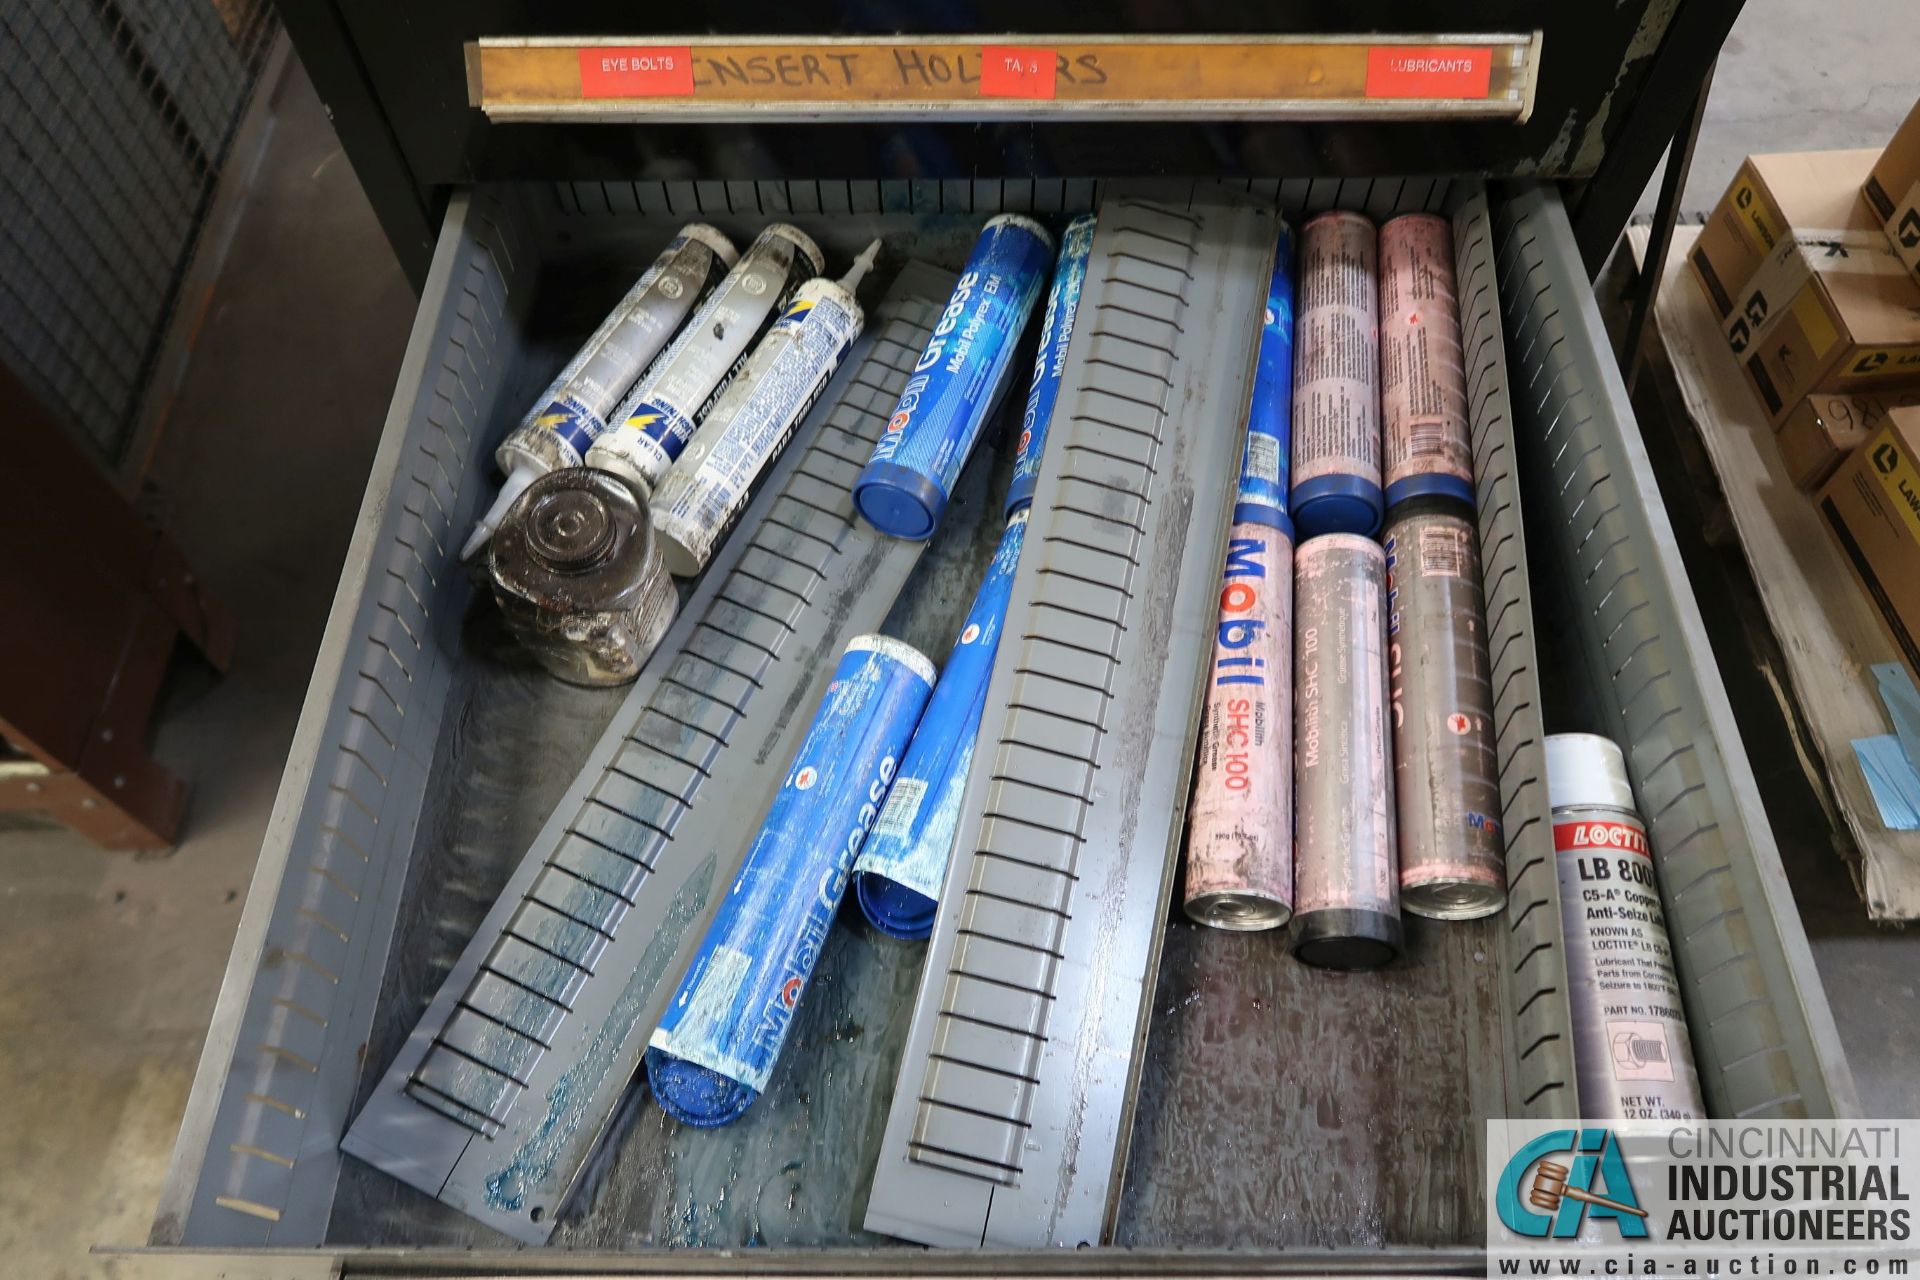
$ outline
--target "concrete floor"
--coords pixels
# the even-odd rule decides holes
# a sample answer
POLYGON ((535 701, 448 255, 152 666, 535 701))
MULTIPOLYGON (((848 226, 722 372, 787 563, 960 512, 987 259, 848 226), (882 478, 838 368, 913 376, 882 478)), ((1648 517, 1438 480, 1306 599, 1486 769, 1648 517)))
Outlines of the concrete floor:
POLYGON ((194 783, 184 842, 168 857, 145 859, 103 853, 59 830, 0 834, 0 1079, 0 1254, 7 1274, 56 1280, 97 1274, 92 1243, 144 1243, 177 1129, 411 323, 414 301, 311 87, 297 65, 278 90, 269 149, 205 316, 188 373, 170 415, 151 480, 166 521, 208 585, 238 615, 238 652, 224 681, 182 662, 158 722, 156 755, 194 783))
MULTIPOLYGON (((1920 94, 1920 78, 1914 74, 1914 39, 1890 34, 1911 11, 1909 0, 1748 0, 1722 50, 1681 208, 1706 212, 1717 202, 1746 154, 1756 153, 1883 146, 1920 94)), ((1639 212, 1652 212, 1658 192, 1658 174, 1639 204, 1639 212)))
MULTIPOLYGON (((151 476, 171 530, 240 619, 240 649, 225 681, 185 668, 158 723, 157 754, 195 783, 186 839, 170 857, 142 860, 101 853, 58 830, 6 831, 0 842, 0 1079, 0 1253, 12 1274, 53 1279, 112 1273, 112 1264, 87 1256, 94 1242, 143 1242, 307 680, 411 320, 413 301, 311 88, 296 65, 274 96, 275 133, 217 286, 151 476)), ((1722 60, 1686 203, 1708 207, 1747 151, 1880 144, 1902 117, 1916 91, 1908 45, 1880 41, 1891 0, 1750 0, 1722 60)), ((1871 927, 1839 863, 1818 840, 1780 839, 1869 1115, 1920 1115, 1920 932, 1891 933, 1871 927)))

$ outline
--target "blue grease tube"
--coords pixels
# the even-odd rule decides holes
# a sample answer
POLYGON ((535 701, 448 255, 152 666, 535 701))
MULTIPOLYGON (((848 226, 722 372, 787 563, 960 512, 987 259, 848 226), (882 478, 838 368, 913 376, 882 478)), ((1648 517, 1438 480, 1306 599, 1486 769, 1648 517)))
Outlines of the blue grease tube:
POLYGON ((1261 523, 1278 530, 1291 540, 1295 533, 1288 506, 1292 436, 1294 300, 1292 235, 1283 223, 1279 235, 1258 348, 1256 374, 1249 410, 1248 431, 1232 523, 1261 523))
POLYGON ((1084 215, 1071 221, 1062 237, 1062 247, 1043 315, 1040 340, 1017 449, 1013 474, 1006 498, 1007 516, 1031 504, 1040 473, 1047 434, 1065 368, 1096 226, 1094 215, 1084 215))
POLYGON ((739 1118, 767 1086, 801 997, 845 893, 854 859, 880 811, 901 758, 934 685, 935 669, 918 650, 888 637, 866 634, 848 644, 805 739, 739 872, 648 1046, 646 1068, 653 1094, 665 1112, 690 1127, 719 1127, 739 1118))
POLYGON ((930 936, 959 821, 961 802, 985 704, 985 698, 1021 552, 1028 514, 1023 508, 1012 515, 928 703, 882 811, 854 866, 856 895, 865 916, 880 931, 902 940, 921 940, 930 936))
POLYGON ((959 475, 1005 385, 1020 338, 1052 263, 1052 236, 1037 223, 1020 215, 1002 214, 987 221, 884 430, 853 489, 854 506, 869 523, 887 535, 912 540, 929 539, 937 529, 959 475))

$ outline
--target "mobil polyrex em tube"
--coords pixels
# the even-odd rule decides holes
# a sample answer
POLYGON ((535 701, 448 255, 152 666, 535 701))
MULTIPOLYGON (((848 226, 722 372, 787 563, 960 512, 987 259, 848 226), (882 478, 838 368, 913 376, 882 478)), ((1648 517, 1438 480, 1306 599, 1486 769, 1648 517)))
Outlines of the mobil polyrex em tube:
POLYGON ((853 492, 854 502, 861 515, 884 534, 921 541, 935 532, 959 475, 1005 385, 1019 339, 1052 262, 1052 236, 1032 219, 1005 213, 988 220, 853 492))

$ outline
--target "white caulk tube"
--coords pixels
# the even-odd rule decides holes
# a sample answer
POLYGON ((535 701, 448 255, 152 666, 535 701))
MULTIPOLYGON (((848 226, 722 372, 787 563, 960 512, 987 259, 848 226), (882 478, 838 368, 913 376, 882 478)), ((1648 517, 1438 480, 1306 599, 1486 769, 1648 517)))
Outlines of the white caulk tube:
POLYGON ((554 470, 579 465, 596 438, 605 430, 611 414, 695 308, 739 258, 732 241, 710 226, 693 222, 682 228, 539 398, 520 425, 499 445, 494 459, 506 477, 502 489, 463 547, 460 559, 468 559, 487 542, 511 505, 536 478, 554 470))
POLYGON ((872 241, 838 282, 817 277, 802 284, 785 312, 751 353, 745 366, 706 416, 653 495, 653 521, 669 573, 687 578, 701 572, 745 505, 754 484, 786 444, 861 332, 865 317, 855 295, 861 281, 876 261, 881 241, 872 241))
POLYGON ((587 453, 586 464, 621 475, 648 496, 680 455, 699 421, 711 410, 745 360, 753 343, 785 308, 804 281, 820 273, 825 261, 816 243, 802 231, 783 223, 765 228, 676 339, 617 408, 606 431, 587 453))

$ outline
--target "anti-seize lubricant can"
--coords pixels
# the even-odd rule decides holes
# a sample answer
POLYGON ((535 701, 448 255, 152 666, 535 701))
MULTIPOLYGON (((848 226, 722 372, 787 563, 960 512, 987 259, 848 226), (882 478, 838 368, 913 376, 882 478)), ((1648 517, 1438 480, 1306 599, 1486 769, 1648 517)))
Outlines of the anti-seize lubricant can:
POLYGON ((1381 399, 1385 457, 1385 500, 1389 511, 1401 502, 1431 494, 1474 503, 1473 466, 1467 416, 1467 395, 1452 248, 1452 224, 1444 217, 1425 213, 1401 215, 1385 223, 1379 231, 1380 286, 1379 319, 1381 399))
POLYGON ((669 573, 686 578, 701 572, 747 502, 753 485, 786 444, 864 327, 864 314, 856 299, 856 288, 877 257, 880 241, 874 240, 838 283, 820 277, 803 283, 785 313, 755 347, 745 366, 706 416, 654 494, 653 517, 669 573))
POLYGON ((906 941, 930 936, 958 825, 963 794, 985 704, 986 694, 1023 543, 1028 514, 1024 508, 1011 517, 921 719, 884 808, 855 865, 855 892, 865 916, 879 930, 906 941))
POLYGON ((1381 546, 1360 535, 1334 534, 1301 542, 1295 554, 1295 862, 1291 951, 1304 962, 1328 968, 1359 969, 1383 965, 1399 954, 1402 944, 1391 771, 1389 767, 1388 687, 1385 657, 1385 560, 1381 546))
POLYGON ((1256 931, 1286 924, 1293 899, 1292 740, 1292 530, 1286 511, 1292 359, 1292 239, 1283 226, 1271 278, 1236 504, 1223 577, 1211 679, 1202 722, 1186 855, 1185 910, 1194 921, 1219 928, 1256 931))
POLYGON ((1613 741, 1589 734, 1559 734, 1545 738, 1546 760, 1559 884, 1581 1115, 1598 1119, 1641 1120, 1691 1120, 1706 1118, 1646 829, 1636 809, 1623 754, 1613 741))
POLYGON ((797 1006, 845 892, 854 859, 884 803, 889 785, 934 683, 934 668, 920 652, 888 636, 866 635, 849 642, 805 739, 736 878, 649 1044, 645 1063, 654 1097, 668 1114, 688 1125, 714 1128, 739 1118, 767 1086, 797 1006))
POLYGON ((1293 407, 1292 516, 1300 540, 1337 532, 1373 535, 1379 530, 1383 511, 1379 401, 1377 238, 1373 224, 1361 214, 1335 211, 1314 218, 1303 227, 1298 282, 1295 386, 1293 407))
POLYGON ((680 454, 697 425, 738 370, 755 341, 785 309, 802 283, 822 271, 825 259, 815 241, 796 228, 782 223, 765 228, 672 344, 617 408, 608 428, 588 451, 587 464, 621 475, 648 495, 680 454))
POLYGON ((1390 509, 1384 545, 1388 579, 1388 645, 1401 899, 1406 911, 1441 919, 1471 919, 1499 912, 1505 900, 1504 844, 1477 533, 1457 502, 1428 496, 1390 509))
POLYGON ((988 220, 870 458, 854 487, 854 502, 863 517, 882 533, 922 541, 936 531, 953 487, 1005 385, 1018 342, 1052 262, 1053 239, 1039 223, 1019 215, 1003 214, 988 220))
POLYGON ((693 311, 738 258, 732 242, 709 225, 694 223, 683 227, 536 402, 526 419, 500 444, 495 456, 507 482, 460 552, 466 561, 487 541, 512 503, 538 475, 579 465, 618 404, 693 311))
POLYGON ((644 499, 620 477, 589 468, 572 467, 538 477, 508 512, 491 544, 489 561, 495 598, 515 636, 559 679, 583 685, 615 685, 634 679, 677 613, 678 597, 664 568, 644 499))
POLYGON ((1059 258, 1044 310, 1040 339, 1011 481, 1006 498, 1007 516, 1031 503, 1040 473, 1044 447, 1070 344, 1096 226, 1094 215, 1083 215, 1071 221, 1063 234, 1059 258))

